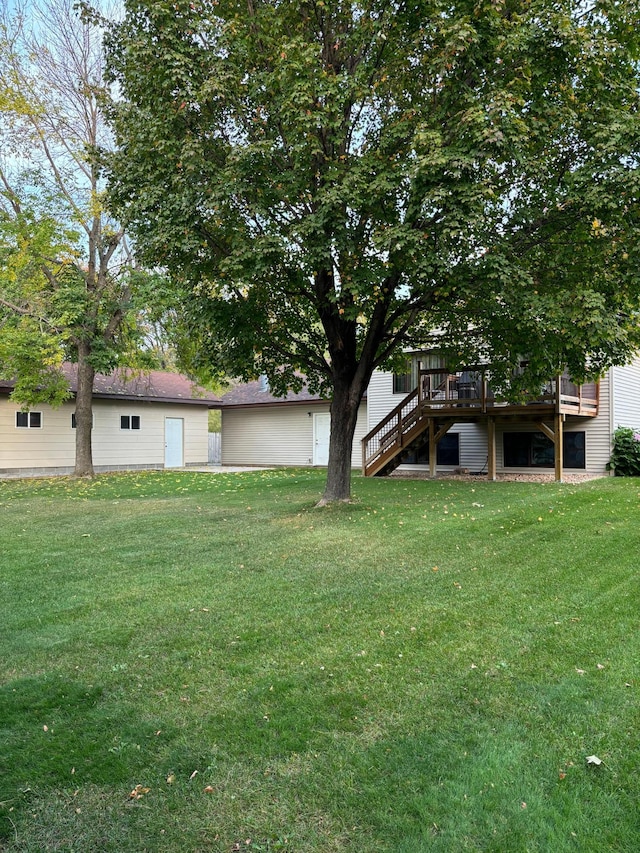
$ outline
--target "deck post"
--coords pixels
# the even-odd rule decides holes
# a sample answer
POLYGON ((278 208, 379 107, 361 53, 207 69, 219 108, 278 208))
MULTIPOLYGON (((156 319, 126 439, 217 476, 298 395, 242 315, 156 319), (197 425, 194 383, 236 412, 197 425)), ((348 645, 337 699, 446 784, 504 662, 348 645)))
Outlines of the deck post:
POLYGON ((430 418, 429 421, 429 474, 430 478, 436 478, 437 460, 436 424, 434 418, 430 418))
POLYGON ((555 478, 556 482, 562 482, 563 466, 563 416, 560 412, 556 412, 554 419, 554 434, 555 478))
POLYGON ((490 481, 496 481, 496 440, 495 417, 490 415, 487 422, 488 428, 488 449, 487 472, 487 479, 490 481))

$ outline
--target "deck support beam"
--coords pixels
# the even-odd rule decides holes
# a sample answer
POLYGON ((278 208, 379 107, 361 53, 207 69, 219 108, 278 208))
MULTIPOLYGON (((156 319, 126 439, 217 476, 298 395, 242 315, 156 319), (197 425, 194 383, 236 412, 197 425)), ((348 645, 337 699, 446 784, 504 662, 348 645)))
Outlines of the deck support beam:
POLYGON ((436 422, 434 418, 429 418, 429 427, 428 431, 429 437, 429 475, 432 479, 436 477, 437 461, 436 422))
POLYGON ((554 419, 555 421, 555 452, 554 456, 555 460, 555 480, 558 482, 562 482, 563 469, 563 430, 564 416, 557 412, 554 419))
POLYGON ((487 465, 487 479, 490 481, 496 481, 496 439, 495 416, 489 416, 487 423, 488 428, 487 449, 488 454, 487 465))
POLYGON ((555 480, 562 483, 563 465, 563 430, 564 416, 557 411, 554 416, 554 424, 553 428, 542 422, 538 422, 538 428, 554 443, 554 454, 555 480))
POLYGON ((456 422, 452 419, 446 421, 436 430, 437 424, 436 419, 429 419, 429 476, 435 479, 437 472, 437 447, 438 443, 449 430, 456 422))

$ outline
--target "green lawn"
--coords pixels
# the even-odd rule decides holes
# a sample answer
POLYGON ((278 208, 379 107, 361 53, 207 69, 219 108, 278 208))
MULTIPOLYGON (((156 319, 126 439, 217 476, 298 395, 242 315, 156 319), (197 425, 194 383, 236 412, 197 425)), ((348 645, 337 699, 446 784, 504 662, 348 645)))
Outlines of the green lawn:
POLYGON ((321 473, 301 470, 224 475, 165 473, 105 476, 92 481, 0 481, 0 851, 160 852, 165 851, 286 851, 290 853, 421 853, 425 851, 637 851, 640 847, 640 584, 640 481, 618 478, 571 485, 354 479, 354 505, 313 509, 324 485, 321 473), (603 761, 599 767, 585 762, 593 754, 603 761))

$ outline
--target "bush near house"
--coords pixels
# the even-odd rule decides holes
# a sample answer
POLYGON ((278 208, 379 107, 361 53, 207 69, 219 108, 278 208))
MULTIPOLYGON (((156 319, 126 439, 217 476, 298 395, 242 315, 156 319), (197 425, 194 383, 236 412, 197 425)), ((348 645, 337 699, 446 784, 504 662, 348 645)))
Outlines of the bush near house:
POLYGON ((627 427, 619 427, 614 433, 611 459, 607 467, 615 472, 615 476, 640 476, 640 430, 627 427))

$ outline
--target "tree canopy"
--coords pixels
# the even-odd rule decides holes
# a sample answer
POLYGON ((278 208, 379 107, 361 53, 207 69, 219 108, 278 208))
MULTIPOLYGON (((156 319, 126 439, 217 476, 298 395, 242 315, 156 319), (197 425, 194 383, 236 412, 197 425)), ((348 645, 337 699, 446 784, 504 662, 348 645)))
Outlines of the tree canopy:
POLYGON ((145 289, 150 279, 136 268, 122 228, 105 208, 104 183, 94 152, 110 145, 111 136, 102 116, 100 102, 104 89, 101 32, 82 21, 69 0, 50 0, 43 4, 0 4, 0 316, 0 375, 16 381, 12 397, 26 407, 42 401, 57 405, 71 393, 60 368, 64 359, 78 363, 76 406, 76 474, 84 475, 93 473, 91 443, 93 379, 96 371, 111 372, 126 351, 135 351, 138 341, 133 308, 135 292, 145 289))
POLYGON ((374 369, 389 362, 404 347, 438 344, 453 364, 491 362, 495 384, 505 386, 523 353, 528 357, 527 380, 550 377, 567 367, 577 379, 626 359, 640 342, 636 313, 640 291, 638 158, 640 154, 638 75, 640 14, 633 0, 474 0, 391 2, 379 0, 221 0, 214 4, 193 0, 125 1, 125 18, 112 26, 107 39, 109 72, 120 93, 111 113, 118 149, 109 162, 111 199, 135 234, 142 257, 169 270, 182 295, 194 362, 245 379, 265 372, 276 392, 306 381, 332 398, 331 444, 325 500, 348 498, 350 455, 357 408, 374 369))

